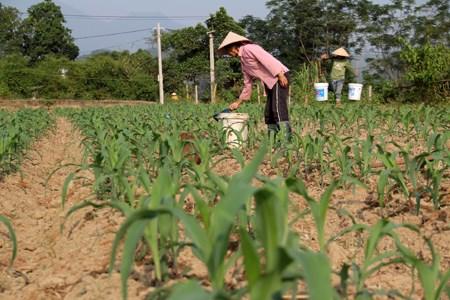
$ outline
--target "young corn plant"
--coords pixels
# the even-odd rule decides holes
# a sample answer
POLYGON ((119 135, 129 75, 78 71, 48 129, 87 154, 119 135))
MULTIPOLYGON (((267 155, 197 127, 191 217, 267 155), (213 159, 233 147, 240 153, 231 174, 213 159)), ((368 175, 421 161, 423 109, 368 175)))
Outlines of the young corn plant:
MULTIPOLYGON (((390 265, 395 264, 409 265, 413 268, 417 268, 419 259, 406 247, 402 243, 399 236, 396 231, 401 228, 409 230, 414 234, 419 234, 419 230, 415 226, 407 224, 395 224, 385 219, 382 219, 372 226, 361 224, 356 224, 343 230, 331 239, 330 242, 335 240, 341 236, 351 232, 356 232, 367 231, 368 235, 364 249, 364 255, 362 264, 358 265, 353 262, 352 265, 344 265, 340 273, 341 281, 341 288, 340 293, 347 297, 348 293, 347 289, 349 285, 348 281, 355 286, 356 290, 355 295, 355 299, 362 300, 369 299, 373 299, 373 297, 387 295, 404 299, 410 299, 396 290, 370 289, 366 287, 366 282, 373 274, 390 265), (379 243, 385 238, 390 238, 394 243, 394 248, 383 252, 378 250, 379 243)), ((431 284, 435 291, 438 284, 438 291, 442 284, 435 281, 431 284)), ((443 276, 438 277, 448 281, 448 273, 443 276)), ((414 287, 410 289, 413 291, 414 287)), ((437 266, 433 265, 433 268, 437 266)))
POLYGON ((241 249, 250 298, 266 300, 275 299, 281 299, 289 285, 297 286, 297 280, 301 278, 305 280, 308 286, 308 292, 311 299, 332 299, 333 291, 331 284, 331 269, 327 260, 323 254, 299 250, 297 236, 289 230, 288 217, 288 190, 282 180, 268 182, 254 194, 255 202, 255 241, 244 228, 240 228, 241 249), (317 288, 320 284, 321 288, 317 288))
POLYGON ((432 255, 432 260, 430 264, 419 258, 409 249, 403 246, 401 243, 397 242, 398 248, 405 262, 409 264, 417 271, 422 288, 424 292, 423 299, 428 300, 434 300, 443 299, 445 296, 450 297, 450 270, 446 270, 444 273, 440 272, 440 257, 436 252, 432 243, 429 239, 425 239, 426 243, 430 250, 432 255))
POLYGON ((320 250, 325 253, 326 251, 325 245, 326 247, 325 227, 326 219, 332 194, 338 185, 339 182, 333 181, 326 190, 321 196, 319 201, 317 201, 309 195, 307 189, 305 185, 301 180, 294 178, 290 178, 286 180, 286 185, 290 191, 302 196, 309 206, 316 226, 320 250))
POLYGON ((406 198, 409 198, 409 191, 404 178, 403 173, 400 167, 396 161, 396 155, 390 152, 384 151, 380 145, 376 145, 378 149, 378 156, 384 165, 385 169, 380 171, 377 186, 378 200, 380 207, 385 207, 385 194, 386 188, 392 189, 396 187, 389 184, 389 180, 393 180, 396 184, 402 191, 406 198))
POLYGON ((368 136, 365 140, 361 141, 357 141, 353 146, 353 151, 354 159, 355 163, 359 170, 359 175, 358 177, 366 181, 371 173, 371 161, 373 154, 373 136, 368 136))
POLYGON ((255 175, 267 151, 267 146, 263 146, 257 153, 252 161, 239 173, 232 177, 226 187, 226 191, 216 206, 212 208, 203 206, 209 215, 208 226, 201 227, 197 219, 178 208, 166 207, 154 207, 138 210, 129 216, 119 230, 114 241, 111 262, 111 269, 114 264, 117 248, 122 238, 126 235, 125 247, 123 256, 121 276, 122 280, 123 296, 126 297, 127 291, 126 284, 134 257, 134 252, 139 241, 144 235, 148 241, 156 231, 146 232, 146 228, 157 217, 162 214, 172 214, 182 223, 187 236, 191 239, 193 253, 206 265, 214 292, 218 295, 225 293, 224 287, 226 270, 237 260, 237 254, 226 257, 229 242, 229 238, 237 216, 254 192, 255 188, 251 186, 251 182, 255 175))

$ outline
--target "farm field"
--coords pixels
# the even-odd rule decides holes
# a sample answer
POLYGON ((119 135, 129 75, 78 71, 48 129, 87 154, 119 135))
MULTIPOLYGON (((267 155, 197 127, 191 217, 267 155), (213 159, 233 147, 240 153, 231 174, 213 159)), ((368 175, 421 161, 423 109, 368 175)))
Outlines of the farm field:
POLYGON ((13 243, 6 227, 0 224, 0 298, 8 299, 188 299, 261 299, 449 299, 450 290, 450 108, 446 106, 390 106, 347 103, 338 108, 325 104, 290 107, 294 136, 288 144, 281 135, 268 140, 262 116, 263 106, 248 104, 239 111, 250 114, 248 139, 242 149, 228 149, 224 142, 224 133, 211 116, 224 107, 216 105, 144 105, 101 107, 31 109, 17 108, 0 111, 1 136, 0 153, 0 214, 11 222, 17 241, 17 255, 10 268, 13 243))

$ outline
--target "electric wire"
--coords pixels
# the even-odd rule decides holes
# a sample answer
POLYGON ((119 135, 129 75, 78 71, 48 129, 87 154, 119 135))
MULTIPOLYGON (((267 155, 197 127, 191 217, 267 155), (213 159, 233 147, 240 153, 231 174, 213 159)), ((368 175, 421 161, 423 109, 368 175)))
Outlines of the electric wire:
MULTIPOLYGON (((208 18, 208 16, 198 15, 191 15, 169 16, 154 16, 156 15, 148 16, 137 16, 115 15, 96 15, 74 14, 63 14, 64 17, 72 18, 87 19, 115 20, 176 20, 199 19, 203 19, 208 18)), ((28 15, 28 12, 20 12, 19 15, 28 15)))
POLYGON ((111 33, 94 35, 78 37, 74 37, 74 40, 78 40, 94 38, 98 38, 112 36, 127 34, 139 32, 150 31, 154 29, 152 28, 142 28, 144 29, 140 29, 134 30, 121 32, 111 33))

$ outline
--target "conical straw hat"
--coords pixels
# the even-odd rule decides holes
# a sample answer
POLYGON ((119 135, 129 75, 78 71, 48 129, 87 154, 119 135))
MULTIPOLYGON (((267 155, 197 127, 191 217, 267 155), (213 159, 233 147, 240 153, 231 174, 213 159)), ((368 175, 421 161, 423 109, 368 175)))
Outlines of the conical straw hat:
POLYGON ((338 56, 346 57, 350 57, 349 53, 342 47, 340 48, 339 48, 333 52, 332 53, 333 55, 338 56))
POLYGON ((248 41, 246 42, 251 42, 250 40, 245 37, 242 36, 230 31, 220 45, 218 49, 219 54, 220 53, 223 53, 224 48, 232 44, 239 42, 248 41))

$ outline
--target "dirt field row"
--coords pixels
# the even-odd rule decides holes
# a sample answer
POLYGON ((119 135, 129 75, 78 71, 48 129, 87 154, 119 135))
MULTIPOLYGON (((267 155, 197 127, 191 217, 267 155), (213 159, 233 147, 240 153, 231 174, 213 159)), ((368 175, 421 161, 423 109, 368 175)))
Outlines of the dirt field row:
MULTIPOLYGON (((81 161, 80 135, 66 119, 58 119, 56 129, 40 140, 36 142, 23 164, 20 172, 7 177, 5 181, 0 183, 0 212, 12 220, 18 239, 18 256, 11 271, 7 267, 11 249, 9 241, 2 227, 0 242, 0 299, 47 299, 120 299, 120 276, 116 271, 111 277, 107 274, 112 241, 121 219, 120 215, 107 209, 97 212, 87 209, 77 213, 66 222, 64 230, 61 234, 60 228, 65 214, 61 207, 61 191, 65 178, 70 172, 71 168, 64 168, 54 174, 46 185, 46 180, 51 172, 59 166, 69 163, 77 163, 81 161)), ((76 181, 69 189, 68 207, 80 201, 90 193, 89 189, 82 186, 82 181, 76 181)), ((137 281, 129 279, 130 299, 143 299, 147 289, 137 281)))

